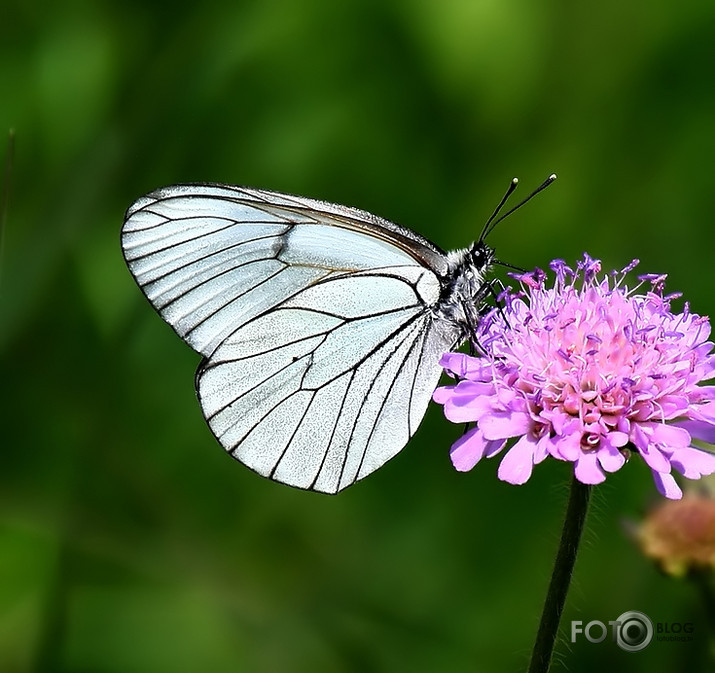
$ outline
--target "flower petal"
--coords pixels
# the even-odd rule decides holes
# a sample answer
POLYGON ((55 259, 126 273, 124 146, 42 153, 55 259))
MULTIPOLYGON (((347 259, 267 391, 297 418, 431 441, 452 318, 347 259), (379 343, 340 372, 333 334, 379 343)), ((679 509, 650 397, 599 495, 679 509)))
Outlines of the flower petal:
POLYGON ((626 462, 625 458, 621 452, 616 447, 609 444, 605 439, 601 441, 600 446, 597 452, 598 461, 601 467, 607 472, 614 472, 621 468, 626 462))
POLYGON ((639 447, 639 452, 648 466, 653 470, 660 472, 670 472, 670 460, 661 451, 658 447, 652 444, 650 444, 643 447, 639 447))
POLYGON ((647 426, 650 431, 651 441, 664 445, 667 449, 683 447, 689 446, 691 442, 691 436, 684 428, 667 425, 663 423, 648 423, 647 426))
POLYGON ((512 484, 517 485, 525 483, 531 475, 533 468, 533 458, 536 445, 526 434, 509 450, 501 462, 498 469, 498 478, 512 484))
POLYGON ((710 401, 706 403, 691 406, 689 410, 689 417, 695 420, 699 420, 711 423, 715 423, 715 401, 710 401))
POLYGON ((674 395, 669 396, 660 397, 658 402, 660 407, 660 412, 663 418, 672 419, 683 414, 681 413, 689 407, 689 401, 687 397, 683 395, 678 396, 674 395))
POLYGON ((715 424, 704 421, 687 420, 685 421, 679 421, 673 424, 684 429, 689 433, 692 438, 708 443, 715 444, 715 424))
POLYGON ((633 423, 631 427, 631 440, 649 467, 654 470, 660 472, 670 472, 670 464, 668 458, 651 441, 651 432, 648 424, 642 423, 633 423))
POLYGON ((450 453, 450 458, 455 469, 462 472, 471 470, 479 461, 483 457, 487 442, 484 439, 478 427, 471 429, 460 437, 452 446, 450 453))
POLYGON ((582 433, 579 431, 560 437, 556 442, 552 443, 552 455, 558 459, 570 461, 576 461, 581 454, 581 445, 580 445, 582 433))
POLYGON ((536 442, 536 447, 534 453, 533 461, 535 465, 541 462, 549 455, 549 451, 553 440, 547 433, 536 442))
POLYGON ((670 457, 670 462, 673 467, 686 477, 691 479, 695 479, 715 473, 715 455, 707 451, 698 449, 694 447, 688 447, 676 449, 670 457))
POLYGON ((533 424, 532 420, 528 414, 524 412, 512 411, 494 411, 494 412, 486 414, 479 420, 479 425, 486 438, 491 439, 503 439, 525 434, 529 432, 533 424))
POLYGON ((659 492, 664 496, 670 499, 678 499, 682 498, 682 491, 671 474, 654 471, 652 472, 654 481, 659 492))
POLYGON ((607 440, 609 445, 616 447, 622 447, 626 445, 629 441, 628 434, 624 432, 616 431, 610 431, 607 435, 607 440))
POLYGON ((441 386, 436 388, 432 396, 433 401, 439 404, 444 404, 451 398, 456 387, 456 385, 449 386, 441 386))
POLYGON ((606 476, 603 471, 599 466, 598 462, 598 458, 595 452, 583 452, 575 462, 574 473, 578 480, 585 484, 597 484, 605 481, 606 476))
POLYGON ((491 458, 502 450, 506 444, 508 440, 505 439, 501 440, 487 440, 486 445, 484 452, 484 456, 487 458, 491 458))
POLYGON ((437 390, 433 396, 435 401, 443 403, 445 416, 454 423, 460 423, 478 421, 482 415, 491 410, 493 402, 493 398, 489 396, 492 385, 488 385, 486 391, 483 387, 487 385, 468 381, 462 381, 456 386, 444 393, 440 393, 436 398, 437 390))
POLYGON ((477 378, 481 379, 485 367, 483 362, 479 359, 460 352, 449 352, 444 354, 440 360, 440 366, 462 379, 467 378, 473 380, 477 378))

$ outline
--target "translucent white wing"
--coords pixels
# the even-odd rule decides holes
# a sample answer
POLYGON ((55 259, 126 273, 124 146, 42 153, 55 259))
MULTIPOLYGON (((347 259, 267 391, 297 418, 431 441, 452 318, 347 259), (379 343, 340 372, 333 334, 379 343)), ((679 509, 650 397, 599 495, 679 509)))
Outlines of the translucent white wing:
POLYGON ((159 190, 137 201, 129 210, 122 233, 122 245, 129 268, 151 303, 184 340, 207 357, 197 371, 197 390, 205 417, 218 440, 234 457, 261 474, 290 485, 333 493, 374 471, 403 448, 420 423, 441 371, 437 360, 458 340, 460 329, 437 317, 432 310, 440 300, 440 275, 446 270, 446 257, 437 247, 410 231, 359 210, 276 193, 215 185, 188 185, 159 190))

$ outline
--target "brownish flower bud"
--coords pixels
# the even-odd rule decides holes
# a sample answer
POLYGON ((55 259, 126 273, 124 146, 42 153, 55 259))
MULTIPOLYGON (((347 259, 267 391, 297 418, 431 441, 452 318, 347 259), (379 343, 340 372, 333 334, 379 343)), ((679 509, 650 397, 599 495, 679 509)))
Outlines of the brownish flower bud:
POLYGON ((637 533, 637 539, 645 555, 655 560, 664 572, 680 578, 691 571, 715 570, 715 500, 693 493, 685 495, 682 500, 664 502, 655 508, 646 516, 637 533))

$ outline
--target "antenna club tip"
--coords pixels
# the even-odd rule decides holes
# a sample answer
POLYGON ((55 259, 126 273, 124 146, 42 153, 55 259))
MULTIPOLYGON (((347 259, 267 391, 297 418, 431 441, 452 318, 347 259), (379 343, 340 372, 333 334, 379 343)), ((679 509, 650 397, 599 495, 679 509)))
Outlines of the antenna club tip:
POLYGON ((519 181, 520 180, 516 177, 514 177, 511 182, 513 186, 514 185, 517 185, 519 181))
POLYGON ((556 173, 552 173, 549 177, 549 181, 553 181, 557 179, 557 177, 558 177, 556 173))

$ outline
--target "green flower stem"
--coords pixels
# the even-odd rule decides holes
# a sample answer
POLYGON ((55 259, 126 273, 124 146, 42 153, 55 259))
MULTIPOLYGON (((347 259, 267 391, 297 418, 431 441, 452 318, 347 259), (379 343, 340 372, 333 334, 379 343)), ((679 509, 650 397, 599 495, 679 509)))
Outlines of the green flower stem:
POLYGON ((528 673, 548 673, 560 622, 576 559, 580 540, 586 517, 592 487, 581 483, 573 476, 561 539, 556 558, 529 666, 528 673))

